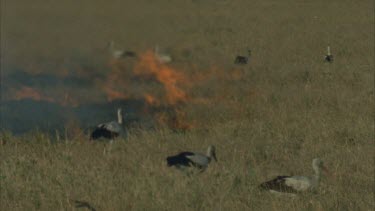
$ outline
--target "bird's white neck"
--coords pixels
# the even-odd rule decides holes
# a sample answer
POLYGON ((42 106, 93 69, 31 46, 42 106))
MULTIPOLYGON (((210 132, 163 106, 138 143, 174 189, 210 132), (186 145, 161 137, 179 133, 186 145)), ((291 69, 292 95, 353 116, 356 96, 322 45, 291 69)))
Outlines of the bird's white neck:
POLYGON ((327 49, 327 55, 330 56, 331 55, 330 46, 328 46, 327 49))
POLYGON ((206 156, 210 158, 212 157, 212 148, 208 147, 210 148, 207 149, 206 156))
POLYGON ((118 123, 121 124, 122 124, 123 120, 121 112, 121 110, 118 110, 117 114, 118 116, 118 123))
POLYGON ((319 183, 321 178, 321 168, 318 166, 314 165, 313 167, 314 173, 315 174, 311 177, 316 181, 314 182, 319 183))
POLYGON ((210 159, 209 160, 210 162, 213 158, 216 162, 217 160, 215 150, 216 149, 212 146, 209 146, 207 150, 206 156, 210 159))

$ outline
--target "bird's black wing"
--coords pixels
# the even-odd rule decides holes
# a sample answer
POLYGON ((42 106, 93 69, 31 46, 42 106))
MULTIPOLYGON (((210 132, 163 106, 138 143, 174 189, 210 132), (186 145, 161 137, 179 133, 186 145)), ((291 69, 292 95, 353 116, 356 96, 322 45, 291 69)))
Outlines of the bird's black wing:
POLYGON ((296 193, 296 190, 286 184, 285 182, 287 178, 290 178, 290 176, 278 176, 274 179, 263 183, 258 186, 262 189, 267 190, 272 190, 280 192, 292 193, 296 193))
POLYGON ((110 131, 105 128, 96 128, 91 134, 91 140, 95 140, 103 137, 108 139, 112 139, 112 138, 116 137, 116 134, 110 131))
POLYGON ((170 166, 190 166, 191 164, 191 160, 186 157, 189 156, 194 155, 194 153, 190 152, 183 152, 181 153, 177 154, 179 155, 171 156, 167 157, 167 165, 170 166))
POLYGON ((331 55, 326 55, 325 60, 327 62, 333 62, 333 56, 331 55))
POLYGON ((125 52, 121 55, 124 57, 137 57, 137 54, 135 52, 131 51, 123 51, 125 52))
POLYGON ((237 64, 247 64, 248 60, 248 58, 243 56, 237 56, 235 59, 234 63, 237 64))
POLYGON ((93 206, 88 203, 89 202, 75 200, 76 208, 86 208, 91 211, 96 211, 96 210, 93 206))

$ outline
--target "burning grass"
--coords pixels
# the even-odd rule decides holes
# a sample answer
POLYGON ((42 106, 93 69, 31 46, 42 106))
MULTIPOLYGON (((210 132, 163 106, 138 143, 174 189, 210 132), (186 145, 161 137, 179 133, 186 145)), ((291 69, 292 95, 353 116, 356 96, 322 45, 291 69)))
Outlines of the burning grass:
POLYGON ((31 87, 24 86, 19 90, 15 91, 13 100, 19 100, 27 98, 37 101, 40 101, 55 102, 55 100, 53 98, 46 96, 40 92, 35 89, 31 88, 31 87))
POLYGON ((191 128, 191 124, 185 122, 183 117, 184 115, 183 106, 189 102, 188 91, 185 91, 182 87, 191 80, 180 71, 165 64, 159 63, 152 51, 147 51, 140 55, 138 60, 130 74, 124 63, 126 61, 118 60, 114 60, 110 63, 111 71, 105 83, 103 83, 108 99, 114 99, 129 98, 129 96, 136 98, 141 98, 145 102, 147 108, 143 111, 158 111, 149 114, 161 125, 165 125, 178 130, 185 130, 191 128), (128 93, 128 96, 120 95, 120 93, 128 93))
MULTIPOLYGON (((16 137, 4 133, 0 139, 0 153, 2 160, 0 166, 1 210, 43 209, 74 209, 74 200, 86 201, 99 210, 174 210, 178 209, 195 210, 332 210, 371 210, 375 205, 373 200, 374 166, 371 159, 373 152, 373 107, 373 93, 367 69, 359 69, 364 75, 344 74, 338 71, 341 65, 334 65, 315 64, 309 76, 314 79, 307 82, 304 74, 285 69, 290 74, 270 75, 261 70, 256 70, 256 77, 249 77, 244 80, 236 80, 230 77, 216 88, 222 92, 194 94, 195 86, 190 91, 188 100, 210 99, 210 103, 191 103, 187 100, 182 106, 183 110, 180 114, 177 105, 169 113, 161 108, 161 102, 168 104, 168 98, 160 102, 153 99, 153 95, 139 95, 148 100, 150 112, 166 126, 155 130, 130 130, 127 138, 110 145, 103 142, 89 143, 80 137, 82 133, 73 121, 67 127, 67 136, 59 140, 43 133, 32 133, 16 137), (260 191, 256 188, 258 184, 277 175, 284 174, 308 175, 311 171, 310 160, 319 156, 329 167, 333 177, 324 177, 317 193, 304 194, 295 199, 281 198, 260 191), (199 175, 188 176, 166 166, 165 160, 166 156, 185 150, 203 151, 210 144, 217 146, 218 162, 210 165, 207 171, 199 175), (190 128, 184 133, 176 133, 174 128, 190 128), (195 127, 185 124, 192 119, 195 127), (210 96, 207 98, 197 98, 197 96, 210 96), (332 72, 326 75, 327 68, 332 72), (237 83, 228 86, 233 80, 237 83)), ((162 92, 167 91, 154 75, 141 76, 159 83, 162 92)), ((202 80, 206 83, 219 74, 214 74, 195 81, 197 86, 202 80)), ((215 86, 215 80, 209 86, 215 86)))
POLYGON ((159 63, 152 51, 147 51, 146 53, 142 54, 140 58, 140 62, 135 65, 134 72, 136 76, 148 78, 150 77, 156 80, 164 86, 165 92, 165 97, 161 99, 162 104, 175 105, 181 103, 185 103, 188 101, 188 97, 186 91, 179 87, 191 81, 180 71, 177 71, 171 67, 165 64, 159 63))
MULTIPOLYGON (((148 1, 100 3, 95 1, 85 6, 84 18, 79 19, 82 9, 74 2, 43 4, 32 1, 17 2, 8 1, 6 5, 12 9, 5 20, 17 24, 5 24, 6 37, 12 47, 5 49, 11 62, 26 66, 27 61, 39 61, 35 57, 48 55, 55 61, 72 53, 70 49, 92 47, 115 35, 121 42, 136 49, 146 49, 157 41, 173 46, 174 63, 170 65, 157 64, 148 50, 135 61, 115 59, 108 64, 88 65, 77 71, 63 71, 58 77, 65 78, 74 74, 91 81, 84 86, 76 86, 67 98, 81 102, 93 102, 98 99, 108 104, 126 99, 135 99, 143 102, 134 106, 159 122, 160 126, 153 130, 131 128, 127 137, 110 145, 104 142, 88 143, 82 136, 81 126, 74 120, 66 124, 64 134, 49 134, 37 132, 16 136, 3 132, 0 137, 0 210, 74 210, 74 200, 87 201, 98 210, 374 210, 374 162, 374 87, 373 12, 368 2, 335 1, 315 1, 308 3, 289 1, 177 1, 159 0, 160 10, 155 10, 156 4, 148 1), (324 177, 318 192, 300 195, 297 199, 281 198, 258 191, 256 185, 277 175, 308 175, 311 171, 311 159, 319 156, 330 169, 333 177, 324 177), (183 150, 203 151, 211 144, 216 145, 219 162, 211 164, 205 173, 187 176, 166 166, 165 157, 183 150), (246 47, 254 51, 247 66, 233 68, 232 59, 246 47), (329 43, 336 60, 330 64, 324 63, 325 48, 329 43), (44 17, 46 11, 57 15, 52 19, 44 17), (28 21, 30 17, 36 16, 34 26, 28 21), (42 52, 46 49, 58 49, 54 52, 42 52), (63 28, 66 36, 61 40, 63 28), (16 39, 19 34, 25 39, 16 39), (46 33, 46 39, 39 38, 46 33)), ((20 87, 19 99, 29 96, 36 100, 55 101, 65 98, 44 87, 39 87, 20 87)), ((92 122, 101 121, 113 113, 102 114, 104 106, 100 104, 92 122)), ((5 110, 2 116, 7 115, 21 127, 24 120, 5 110)), ((94 62, 100 55, 86 59, 94 62)), ((50 105, 42 109, 44 116, 50 105)), ((66 117, 68 113, 64 112, 57 117, 66 117)))
MULTIPOLYGON (((126 101, 139 100, 145 103, 142 109, 138 109, 137 113, 141 113, 154 119, 158 126, 167 126, 174 130, 180 130, 184 131, 197 126, 194 120, 187 118, 188 106, 199 106, 207 109, 211 106, 224 101, 224 99, 237 94, 235 93, 230 93, 228 88, 227 91, 213 92, 206 96, 201 90, 210 89, 210 86, 218 87, 222 84, 235 83, 239 82, 244 75, 243 70, 239 68, 234 68, 227 70, 213 66, 204 70, 195 68, 195 70, 190 72, 176 67, 172 65, 160 63, 157 59, 152 51, 146 51, 140 54, 136 61, 129 62, 129 60, 111 59, 108 64, 108 68, 106 74, 101 77, 97 77, 95 71, 91 72, 95 87, 91 88, 102 94, 91 95, 94 99, 87 97, 82 98, 80 92, 66 91, 47 92, 39 90, 35 88, 25 86, 18 90, 11 89, 6 100, 19 100, 28 99, 36 101, 41 101, 53 103, 65 107, 77 107, 95 102, 99 98, 110 103, 121 100, 126 101)), ((72 77, 65 70, 64 74, 56 76, 62 79, 72 77)), ((90 71, 86 71, 87 78, 90 71)), ((48 88, 49 91, 54 88, 48 88)))

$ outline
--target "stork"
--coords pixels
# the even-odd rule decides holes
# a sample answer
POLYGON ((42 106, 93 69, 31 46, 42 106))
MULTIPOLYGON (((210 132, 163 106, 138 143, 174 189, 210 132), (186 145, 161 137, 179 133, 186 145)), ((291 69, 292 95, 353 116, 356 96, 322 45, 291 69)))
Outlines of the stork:
POLYGON ((159 46, 157 44, 154 49, 154 54, 157 60, 161 63, 168 63, 172 62, 172 58, 171 56, 160 52, 159 50, 159 46))
POLYGON ((110 41, 108 44, 108 46, 111 56, 116 59, 124 58, 129 57, 137 57, 136 53, 132 51, 119 50, 115 49, 114 48, 114 41, 110 41))
POLYGON ((301 192, 311 191, 316 190, 319 185, 321 177, 321 170, 328 171, 325 167, 322 160, 318 158, 314 158, 312 164, 314 172, 313 176, 279 176, 269 181, 263 183, 258 186, 262 189, 267 190, 273 193, 283 193, 294 194, 301 192))
POLYGON ((251 50, 248 50, 248 55, 246 56, 237 56, 235 59, 234 63, 237 64, 247 64, 249 59, 251 55, 251 50))
POLYGON ((327 55, 325 57, 325 61, 331 63, 333 62, 333 55, 332 55, 330 50, 330 46, 328 46, 327 49, 327 55))
POLYGON ((85 201, 82 201, 76 200, 74 201, 76 205, 75 207, 78 208, 86 208, 90 211, 96 211, 96 209, 89 203, 85 201))
POLYGON ((123 121, 122 112, 120 108, 117 111, 117 121, 113 121, 97 125, 95 130, 91 133, 90 140, 95 140, 103 137, 104 138, 112 140, 120 135, 123 129, 122 125, 123 123, 123 121))
POLYGON ((195 167, 203 171, 207 168, 212 159, 213 159, 217 162, 215 147, 211 145, 210 145, 207 150, 207 154, 203 154, 195 152, 182 152, 176 155, 167 157, 167 165, 170 166, 174 166, 178 168, 179 169, 181 169, 185 167, 195 167))

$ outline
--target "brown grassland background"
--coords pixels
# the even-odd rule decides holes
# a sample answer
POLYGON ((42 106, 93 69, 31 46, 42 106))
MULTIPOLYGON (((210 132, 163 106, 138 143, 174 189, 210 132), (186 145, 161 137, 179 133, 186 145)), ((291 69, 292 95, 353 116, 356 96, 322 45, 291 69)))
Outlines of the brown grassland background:
MULTIPOLYGON (((0 210, 75 210, 74 200, 87 201, 98 210, 374 210, 374 2, 369 0, 355 1, 345 0, 315 1, 289 0, 280 1, 270 0, 190 0, 172 1, 168 0, 108 1, 90 0, 72 1, 32 0, 3 0, 1 10, 1 44, 3 76, 13 65, 28 70, 55 73, 64 68, 68 57, 74 54, 82 55, 93 66, 104 66, 107 41, 114 40, 117 46, 140 51, 152 48, 157 43, 176 60, 170 65, 188 75, 198 70, 204 73, 215 68, 219 71, 203 83, 191 83, 188 94, 208 101, 204 104, 187 103, 183 108, 187 119, 197 125, 184 133, 175 132, 165 127, 155 130, 130 130, 128 138, 115 141, 112 145, 102 142, 89 143, 82 137, 74 137, 55 143, 51 142, 52 137, 41 132, 33 132, 18 137, 4 131, 0 138, 0 210), (257 190, 257 184, 278 175, 288 174, 307 175, 312 174, 311 161, 314 157, 321 157, 330 169, 332 175, 323 177, 318 192, 303 194, 296 198, 279 197, 257 190), (165 158, 182 150, 204 151, 210 143, 217 147, 218 163, 212 163, 204 173, 189 176, 166 166, 165 158), (234 56, 245 53, 249 47, 253 54, 248 65, 238 67, 233 64, 234 56), (331 65, 323 61, 327 45, 331 46, 335 60, 331 65)), ((88 96, 91 90, 85 90, 88 96)))

